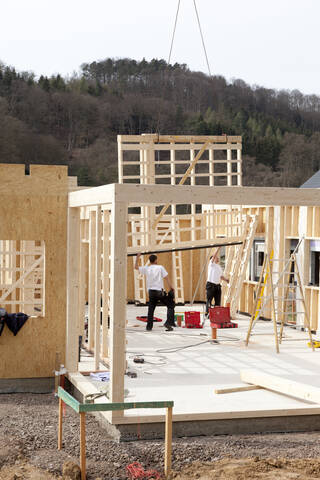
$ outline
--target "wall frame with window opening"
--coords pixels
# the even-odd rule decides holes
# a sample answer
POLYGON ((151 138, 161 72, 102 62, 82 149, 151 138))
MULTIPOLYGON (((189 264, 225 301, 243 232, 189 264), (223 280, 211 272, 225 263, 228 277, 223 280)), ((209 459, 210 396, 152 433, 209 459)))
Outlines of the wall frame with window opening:
POLYGON ((45 245, 44 241, 25 240, 0 240, 0 307, 5 308, 8 313, 13 313, 22 312, 30 316, 45 316, 45 245))
POLYGON ((249 280, 258 282, 260 277, 261 272, 264 260, 265 250, 265 239, 255 239, 253 243, 249 267, 249 280))
POLYGON ((309 275, 310 280, 309 284, 313 286, 319 287, 319 283, 320 261, 320 240, 310 240, 310 277, 309 275))

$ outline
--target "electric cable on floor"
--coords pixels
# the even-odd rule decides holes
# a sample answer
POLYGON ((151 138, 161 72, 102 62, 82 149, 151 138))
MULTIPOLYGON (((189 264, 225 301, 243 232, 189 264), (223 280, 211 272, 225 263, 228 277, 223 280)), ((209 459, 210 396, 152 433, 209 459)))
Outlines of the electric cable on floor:
POLYGON ((223 342, 228 341, 232 341, 230 342, 237 341, 237 342, 240 341, 244 340, 238 337, 227 336, 219 335, 219 340, 222 340, 223 342))
POLYGON ((159 366, 168 364, 167 363, 167 357, 159 355, 155 355, 149 354, 139 353, 127 351, 126 353, 130 354, 129 357, 131 359, 139 357, 151 357, 160 359, 161 363, 153 362, 147 360, 143 362, 146 363, 159 366))
MULTIPOLYGON (((190 344, 186 346, 175 347, 167 348, 169 349, 164 349, 156 350, 156 352, 161 353, 161 352, 166 353, 172 353, 176 351, 182 350, 186 348, 190 348, 194 346, 200 345, 204 343, 212 343, 211 339, 198 343, 194 344, 190 344), (168 352, 166 351, 169 350, 168 352)), ((191 337, 195 337, 199 338, 199 336, 209 336, 209 335, 205 333, 195 334, 183 333, 177 332, 173 332, 175 333, 170 333, 170 337, 175 336, 186 337, 190 338, 191 337)), ((240 342, 242 339, 238 337, 226 336, 220 335, 219 338, 222 342, 240 342)), ((138 331, 136 330, 125 329, 129 332, 133 332, 135 333, 138 331)), ((147 332, 144 331, 139 333, 148 333, 149 336, 151 332, 147 332)))
POLYGON ((193 344, 186 345, 178 347, 174 347, 161 349, 156 350, 156 352, 161 353, 174 353, 185 349, 190 348, 201 345, 207 343, 212 343, 212 340, 205 340, 205 341, 193 344))
MULTIPOLYGON (((187 333, 185 333, 177 331, 174 331, 169 333, 166 333, 166 336, 170 337, 175 336, 194 337, 205 336, 209 336, 209 334, 205 333, 193 334, 185 332, 187 333)), ((149 336, 150 336, 150 332, 146 331, 145 329, 143 330, 126 328, 126 332, 131 333, 143 333, 149 336)), ((160 332, 159 332, 155 330, 154 329, 155 333, 164 333, 164 331, 160 332)), ((196 330, 198 329, 193 329, 196 330)))

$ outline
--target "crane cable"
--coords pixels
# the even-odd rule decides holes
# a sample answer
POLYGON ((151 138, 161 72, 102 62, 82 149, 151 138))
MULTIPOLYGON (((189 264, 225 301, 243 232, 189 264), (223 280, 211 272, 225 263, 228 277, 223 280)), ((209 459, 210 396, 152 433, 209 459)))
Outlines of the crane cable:
POLYGON ((181 0, 178 0, 177 10, 176 13, 174 27, 171 42, 169 54, 167 63, 169 66, 171 59, 171 57, 175 35, 177 23, 179 12, 181 0))
MULTIPOLYGON (((165 73, 169 68, 169 64, 170 64, 173 47, 174 40, 176 31, 177 23, 180 7, 181 0, 178 0, 177 8, 175 18, 174 26, 171 41, 169 54, 167 62, 167 65, 165 69, 165 73)), ((158 134, 159 136, 160 134, 160 119, 163 108, 162 101, 160 100, 158 111, 157 122, 156 130, 158 134)), ((163 84, 161 90, 161 95, 160 99, 163 99, 163 95, 165 90, 165 77, 163 80, 163 84)), ((158 149, 157 154, 157 161, 159 164, 160 158, 160 152, 158 149)))
MULTIPOLYGON (((200 34, 203 48, 207 65, 209 76, 211 76, 211 71, 207 53, 207 51, 201 26, 200 18, 199 15, 197 7, 196 0, 193 0, 193 3, 194 7, 200 34)), ((178 0, 177 10, 176 13, 174 27, 171 42, 168 60, 168 62, 166 63, 170 64, 173 46, 176 30, 177 23, 180 7, 181 0, 178 0)))
MULTIPOLYGON (((201 38, 207 66, 208 70, 209 76, 211 76, 211 72, 205 43, 200 20, 197 7, 196 0, 193 0, 194 7, 200 34, 201 38)), ((173 31, 170 46, 169 54, 167 64, 167 70, 170 64, 172 53, 173 47, 176 31, 177 24, 180 8, 181 0, 178 0, 173 31)), ((162 106, 162 104, 160 104, 158 112, 157 127, 158 134, 160 134, 160 117, 162 106)), ((162 89, 162 93, 161 97, 163 97, 164 88, 166 87, 164 82, 162 89)), ((158 153, 158 162, 159 160, 159 151, 158 153)))
POLYGON ((196 4, 196 0, 193 0, 193 2, 197 19, 200 33, 201 38, 204 51, 207 65, 209 74, 209 76, 211 76, 211 72, 207 54, 206 48, 202 31, 201 26, 200 20, 196 4))

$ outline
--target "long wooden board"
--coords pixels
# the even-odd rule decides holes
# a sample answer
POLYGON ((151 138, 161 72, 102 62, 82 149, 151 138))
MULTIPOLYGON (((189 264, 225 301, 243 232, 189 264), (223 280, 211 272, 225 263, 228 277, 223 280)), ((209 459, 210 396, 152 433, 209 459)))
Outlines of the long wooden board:
POLYGON ((194 186, 180 185, 149 185, 127 184, 112 184, 69 193, 69 207, 88 206, 93 206, 110 203, 114 199, 117 201, 127 201, 130 205, 134 204, 147 205, 164 205, 164 200, 168 203, 177 204, 186 202, 195 204, 252 205, 288 205, 311 206, 320 205, 320 189, 307 189, 291 188, 269 187, 237 187, 231 188, 227 186, 202 186, 198 185, 194 186))
POLYGON ((320 388, 310 385, 298 382, 277 376, 264 373, 257 370, 246 370, 240 372, 241 381, 251 384, 258 385, 269 390, 298 398, 304 400, 316 403, 320 403, 320 388))
POLYGON ((244 385, 242 386, 227 387, 219 388, 214 389, 214 393, 217 394, 235 393, 238 392, 249 391, 253 390, 262 389, 263 387, 256 385, 244 385))
POLYGON ((135 247, 128 247, 128 251, 127 256, 134 256, 138 253, 141 253, 141 255, 156 253, 172 252, 193 250, 218 247, 225 246, 229 246, 238 245, 244 243, 241 241, 227 241, 223 239, 217 243, 212 244, 208 244, 206 239, 204 245, 198 244, 195 242, 192 243, 188 242, 181 243, 180 245, 187 245, 185 246, 179 246, 179 243, 174 243, 172 248, 168 248, 169 244, 158 245, 154 245, 149 247, 147 246, 135 247))

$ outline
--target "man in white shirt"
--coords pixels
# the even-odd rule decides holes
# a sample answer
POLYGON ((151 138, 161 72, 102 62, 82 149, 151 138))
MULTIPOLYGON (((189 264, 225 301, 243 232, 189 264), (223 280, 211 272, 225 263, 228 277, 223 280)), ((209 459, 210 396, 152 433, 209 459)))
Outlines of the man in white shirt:
POLYGON ((174 309, 175 305, 174 298, 174 291, 167 272, 163 266, 157 264, 157 256, 152 254, 149 257, 150 266, 139 267, 138 264, 141 254, 137 254, 134 268, 147 277, 146 278, 147 288, 149 297, 148 312, 148 318, 146 328, 146 330, 151 331, 153 327, 153 317, 156 306, 160 302, 167 306, 167 319, 164 325, 166 327, 166 331, 172 331, 175 325, 174 318, 174 309), (168 295, 164 290, 163 279, 165 281, 169 290, 168 295))
POLYGON ((219 254, 220 246, 216 251, 214 255, 210 257, 208 268, 208 273, 206 287, 206 311, 205 315, 208 317, 209 313, 209 309, 211 305, 213 298, 215 302, 215 306, 220 306, 221 302, 221 280, 228 282, 230 281, 223 276, 223 271, 219 263, 219 254))

